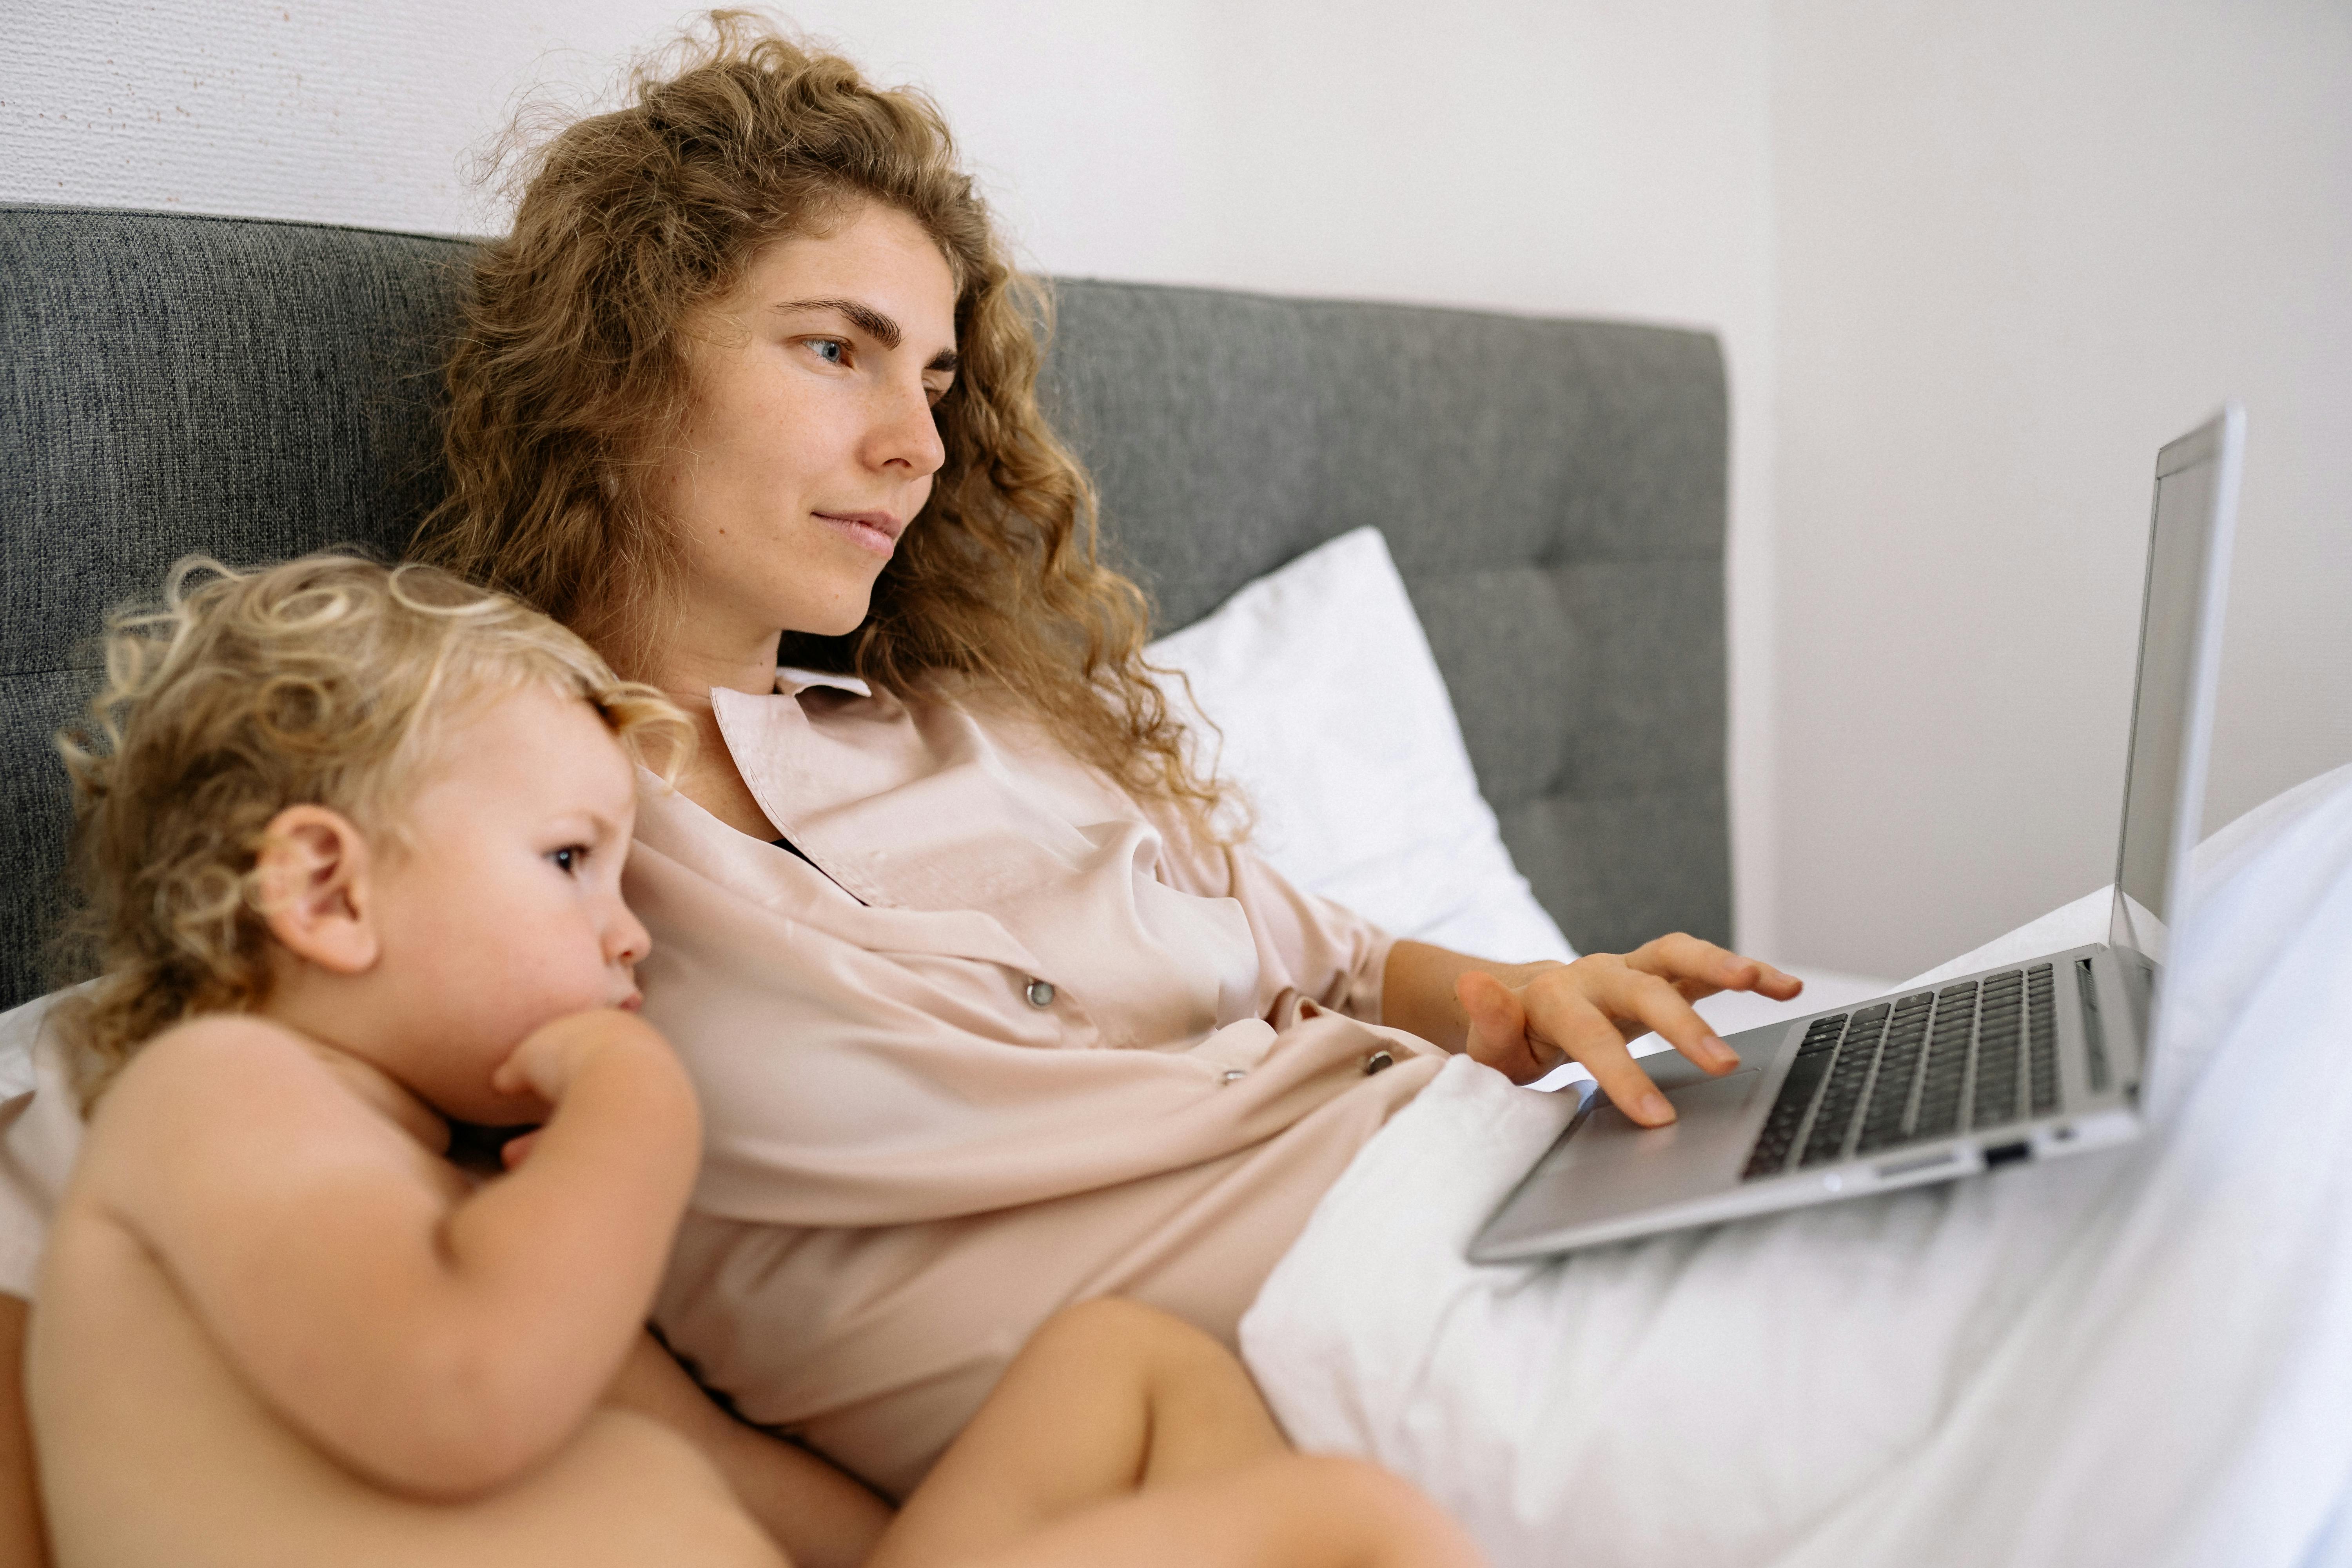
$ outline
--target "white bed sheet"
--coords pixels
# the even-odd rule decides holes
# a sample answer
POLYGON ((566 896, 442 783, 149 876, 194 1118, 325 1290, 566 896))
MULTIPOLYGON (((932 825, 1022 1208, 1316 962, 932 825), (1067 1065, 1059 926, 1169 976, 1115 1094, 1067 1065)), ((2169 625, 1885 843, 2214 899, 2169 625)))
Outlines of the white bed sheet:
MULTIPOLYGON (((1523 1265, 1480 1268, 1463 1261, 1469 1237, 1562 1124, 1568 1107, 1459 1060, 1373 1141, 1335 1186, 1241 1327, 1244 1354, 1280 1417, 1303 1447, 1370 1456, 1414 1479, 1474 1530, 1498 1564, 2228 1564, 2251 1568, 2352 1561, 2352 768, 2311 782, 2214 837, 2200 852, 2199 901, 2179 939, 2147 1137, 2122 1151, 1523 1265)), ((2055 910, 1920 981, 2103 937, 2104 891, 2055 910)))

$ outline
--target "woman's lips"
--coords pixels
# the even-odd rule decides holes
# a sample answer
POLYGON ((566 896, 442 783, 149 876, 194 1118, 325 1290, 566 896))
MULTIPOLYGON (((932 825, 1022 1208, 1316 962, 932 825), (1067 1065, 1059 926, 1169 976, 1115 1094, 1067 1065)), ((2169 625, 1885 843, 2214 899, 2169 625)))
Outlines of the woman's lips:
POLYGON ((880 556, 887 557, 894 553, 896 539, 903 532, 904 523, 891 513, 878 511, 847 513, 817 512, 813 514, 836 530, 860 547, 880 556))

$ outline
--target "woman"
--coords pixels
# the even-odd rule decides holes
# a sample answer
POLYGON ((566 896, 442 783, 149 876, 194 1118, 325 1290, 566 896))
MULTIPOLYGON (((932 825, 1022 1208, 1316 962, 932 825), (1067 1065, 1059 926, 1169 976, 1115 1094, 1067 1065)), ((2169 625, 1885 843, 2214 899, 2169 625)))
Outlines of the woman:
POLYGON ((694 714, 703 742, 675 797, 648 795, 631 865, 631 898, 656 931, 646 1012, 680 1047, 711 1110, 705 1176, 656 1314, 667 1339, 748 1415, 789 1428, 887 1491, 917 1480, 1032 1328, 1069 1300, 1118 1293, 1166 1308, 1227 1340, 1255 1288, 1355 1150, 1456 1050, 1526 1080, 1572 1055, 1645 1122, 1672 1117, 1625 1049, 1648 1028, 1715 1071, 1735 1062, 1687 1001, 1727 985, 1791 997, 1795 981, 1686 936, 1563 966, 1495 963, 1398 941, 1295 889, 1208 826, 1214 789, 1193 775, 1140 650, 1147 622, 1137 588, 1095 563, 1091 490, 1036 408, 1036 290, 1009 267, 937 110, 914 94, 875 90, 847 63, 728 17, 667 75, 644 73, 628 108, 572 125, 541 152, 509 237, 483 251, 450 373, 449 499, 419 533, 417 552, 537 602, 694 714))

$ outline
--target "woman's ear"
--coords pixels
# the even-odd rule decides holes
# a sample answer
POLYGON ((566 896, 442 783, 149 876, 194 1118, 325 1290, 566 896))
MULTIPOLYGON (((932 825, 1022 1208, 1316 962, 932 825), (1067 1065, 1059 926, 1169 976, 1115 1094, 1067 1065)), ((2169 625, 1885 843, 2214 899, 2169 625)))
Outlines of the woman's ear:
POLYGON ((382 947, 375 929, 370 855, 365 838, 347 817, 323 806, 305 804, 284 808, 266 827, 257 866, 260 910, 275 941, 294 956, 336 974, 359 974, 374 965, 382 947))

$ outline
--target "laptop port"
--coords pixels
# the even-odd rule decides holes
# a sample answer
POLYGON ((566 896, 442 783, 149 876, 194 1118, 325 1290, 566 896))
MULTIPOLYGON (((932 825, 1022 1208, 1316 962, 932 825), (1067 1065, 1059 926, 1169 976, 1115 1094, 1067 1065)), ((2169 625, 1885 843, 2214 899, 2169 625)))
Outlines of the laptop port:
POLYGON ((1989 1170, 2008 1163, 2030 1159, 2032 1152, 2031 1144, 2024 1140, 1986 1147, 1983 1152, 1984 1167, 1989 1170))

